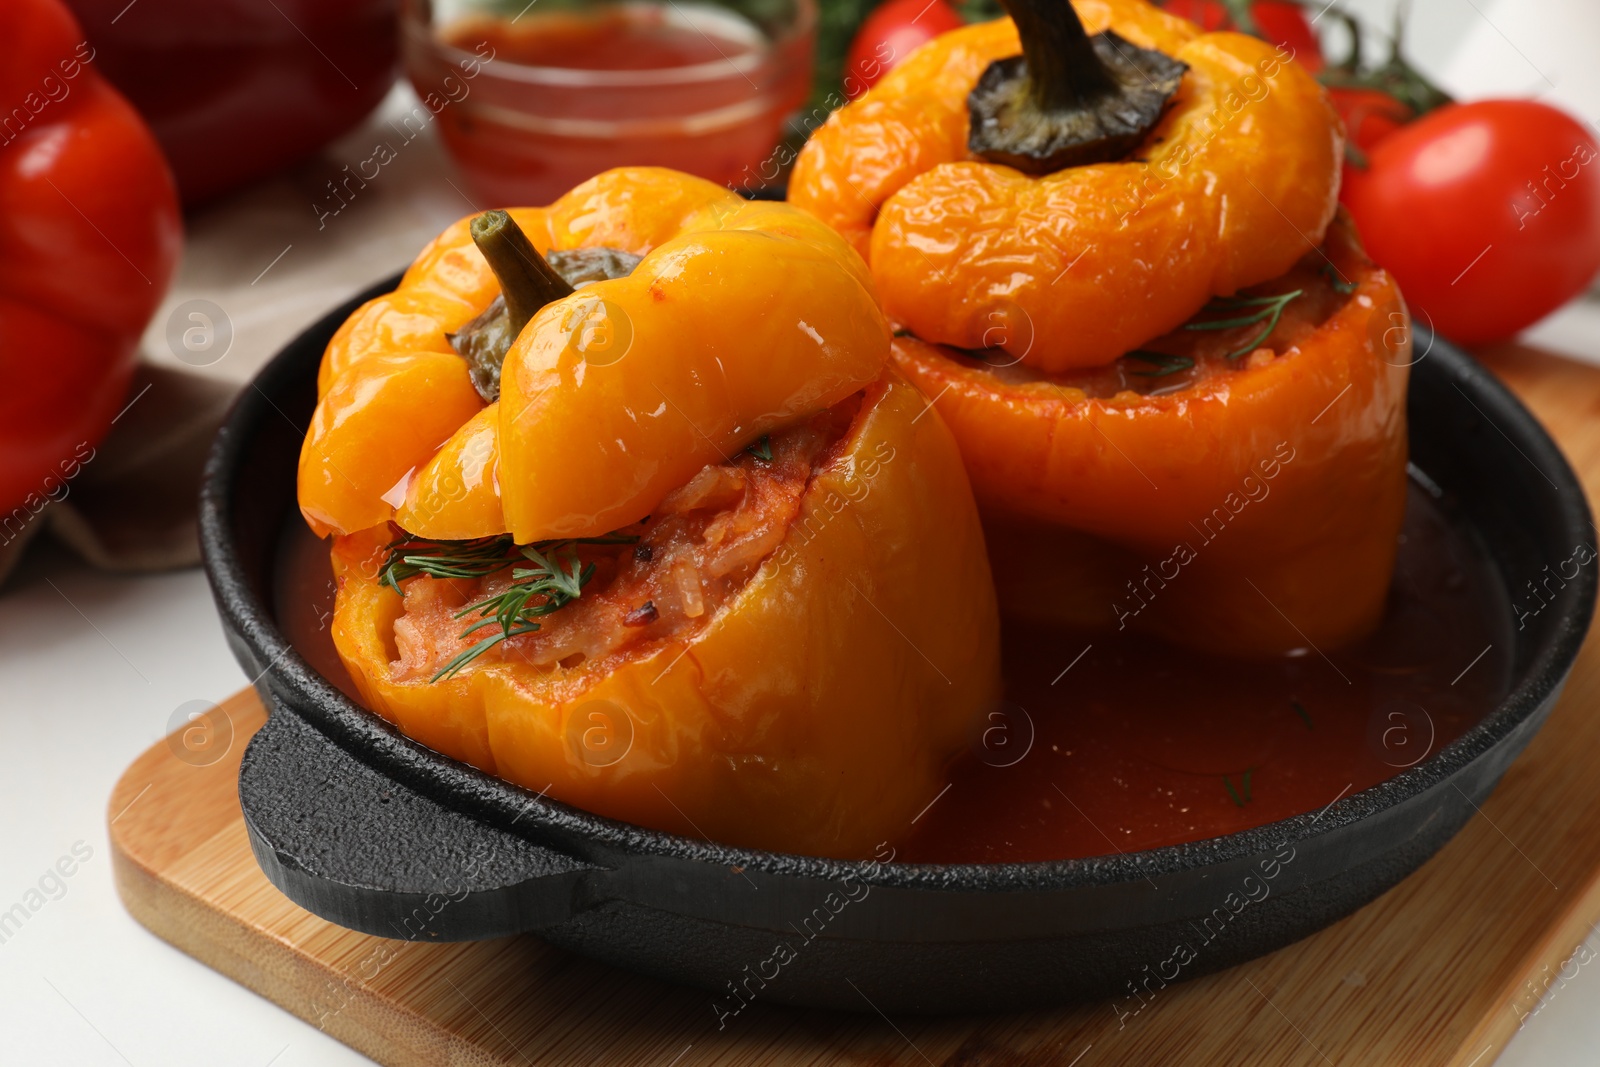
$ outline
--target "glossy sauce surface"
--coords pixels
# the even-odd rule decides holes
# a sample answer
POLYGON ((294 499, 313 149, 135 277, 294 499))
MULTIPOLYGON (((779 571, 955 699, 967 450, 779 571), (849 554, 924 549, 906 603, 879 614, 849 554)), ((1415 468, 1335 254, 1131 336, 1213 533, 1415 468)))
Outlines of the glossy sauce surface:
POLYGON ((1388 779, 1459 737, 1491 711, 1508 689, 1509 613, 1497 573, 1481 549, 1413 481, 1403 538, 1385 617, 1376 632, 1354 646, 1259 662, 1221 660, 1129 632, 1074 633, 1007 626, 1002 635, 1009 703, 952 771, 951 786, 921 818, 901 858, 914 862, 1005 862, 1087 857, 1201 840, 1320 810, 1339 797, 1388 779))
MULTIPOLYGON (((1508 689, 1511 641, 1506 597, 1490 560, 1442 504, 1414 484, 1387 613, 1378 631, 1355 646, 1261 662, 1230 661, 1198 654, 1140 635, 1059 631, 1008 624, 1003 635, 1008 702, 953 768, 949 787, 919 816, 898 857, 909 862, 1007 862, 1087 857, 1201 840, 1320 810, 1339 797, 1386 780, 1461 736, 1493 709, 1508 689)), ((312 665, 354 698, 355 691, 328 637, 334 590, 326 547, 297 521, 289 523, 280 548, 276 615, 283 632, 312 665)))
POLYGON ((760 48, 760 37, 711 35, 669 18, 670 8, 647 5, 601 7, 593 14, 558 12, 511 21, 496 19, 474 19, 453 25, 440 35, 447 42, 465 51, 473 51, 481 42, 492 46, 496 59, 523 65, 585 70, 645 70, 688 66, 741 56, 760 48))

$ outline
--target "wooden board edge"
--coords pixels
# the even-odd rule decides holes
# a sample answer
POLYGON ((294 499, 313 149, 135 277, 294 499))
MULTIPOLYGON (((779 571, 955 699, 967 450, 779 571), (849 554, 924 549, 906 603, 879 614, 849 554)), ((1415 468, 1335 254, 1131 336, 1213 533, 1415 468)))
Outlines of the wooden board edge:
POLYGON ((1474 1027, 1454 1057, 1449 1061, 1450 1067, 1486 1067, 1501 1055, 1514 1037, 1542 1007, 1542 995, 1549 986, 1565 983, 1560 972, 1572 961, 1600 918, 1600 870, 1597 870, 1536 945, 1524 958, 1515 975, 1505 982, 1491 1002, 1497 1007, 1474 1027))
MULTIPOLYGON (((500 1061, 485 1058, 482 1048, 440 1028, 409 1009, 340 974, 295 945, 214 906, 156 872, 134 856, 112 820, 108 826, 114 884, 124 908, 143 927, 182 952, 386 1067, 434 1067, 441 1063, 471 1067, 499 1067, 500 1061), (329 992, 343 998, 337 1011, 319 1011, 316 1005, 330 1003, 329 992), (427 1040, 404 1040, 406 1034, 427 1040)), ((170 745, 165 738, 135 759, 112 792, 113 802, 136 790, 129 778, 163 757, 158 751, 170 745)), ((225 706, 252 692, 248 689, 225 702, 225 706)))
MULTIPOLYGON (((117 821, 146 791, 162 783, 162 766, 172 759, 179 730, 151 746, 130 763, 111 793, 107 813, 114 883, 124 907, 135 920, 162 940, 364 1055, 390 1067, 430 1067, 442 1063, 499 1067, 504 1061, 490 1057, 483 1048, 328 965, 292 941, 241 920, 157 872, 135 854, 117 821), (342 1005, 336 1012, 318 1011, 318 1005, 330 1003, 330 990, 342 1005)), ((1452 1067, 1490 1067, 1528 1017, 1538 1011, 1544 980, 1558 974, 1600 919, 1600 870, 1594 872, 1490 1001, 1497 1008, 1476 1023, 1454 1051, 1439 1061, 1452 1067)), ((254 691, 247 688, 219 704, 224 713, 257 714, 254 691)))

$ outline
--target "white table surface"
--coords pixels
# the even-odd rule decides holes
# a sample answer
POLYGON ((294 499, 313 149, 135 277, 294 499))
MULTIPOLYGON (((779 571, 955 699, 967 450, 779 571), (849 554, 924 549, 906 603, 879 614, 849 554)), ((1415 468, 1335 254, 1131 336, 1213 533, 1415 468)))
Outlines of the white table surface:
MULTIPOLYGON (((129 762, 171 730, 180 708, 193 700, 219 701, 248 682, 226 648, 205 581, 197 570, 135 578, 93 572, 54 549, 37 550, 0 597, 0 912, 19 902, 62 857, 90 853, 21 929, 0 944, 0 1064, 171 1067, 342 1067, 370 1061, 145 932, 123 909, 113 889, 106 831, 108 791, 129 762)), ((185 300, 204 297, 221 307, 233 326, 233 345, 205 371, 241 382, 288 338, 353 292, 401 267, 443 225, 473 208, 429 135, 407 145, 346 210, 319 229, 312 203, 340 166, 369 156, 385 120, 414 106, 408 90, 398 88, 373 120, 313 161, 190 220, 190 241, 180 279, 145 340, 148 359, 176 362, 165 341, 166 314, 185 300)), ((1600 69, 1576 50, 1600 44, 1600 9, 1590 0, 1418 0, 1415 26, 1439 28, 1417 38, 1416 52, 1453 90, 1466 95, 1543 88, 1588 118, 1600 113, 1600 69), (1539 17, 1513 20, 1512 6, 1539 17)), ((1554 994, 1498 1061, 1505 1067, 1587 1065, 1600 1061, 1600 974, 1587 967, 1554 994)), ((1600 305, 1591 300, 1566 308, 1527 336, 1546 348, 1600 363, 1600 305)))

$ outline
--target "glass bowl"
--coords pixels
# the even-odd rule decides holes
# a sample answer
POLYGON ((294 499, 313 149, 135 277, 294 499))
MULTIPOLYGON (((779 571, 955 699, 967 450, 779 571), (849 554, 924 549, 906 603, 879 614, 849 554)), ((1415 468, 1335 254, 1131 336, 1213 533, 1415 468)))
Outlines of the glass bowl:
POLYGON ((404 125, 436 123, 445 147, 484 206, 545 204, 592 175, 619 165, 661 165, 739 188, 758 186, 785 134, 785 119, 805 101, 810 89, 816 16, 815 0, 402 0, 402 59, 423 105, 404 125))

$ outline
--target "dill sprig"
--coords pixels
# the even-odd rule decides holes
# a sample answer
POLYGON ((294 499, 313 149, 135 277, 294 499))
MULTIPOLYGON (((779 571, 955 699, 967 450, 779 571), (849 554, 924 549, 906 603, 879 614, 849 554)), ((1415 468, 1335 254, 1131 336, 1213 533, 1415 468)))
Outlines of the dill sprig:
POLYGON ((451 578, 466 579, 481 578, 510 566, 514 561, 514 543, 509 534, 476 539, 455 541, 406 538, 390 543, 380 572, 381 582, 401 593, 400 582, 419 575, 439 579, 451 578))
POLYGON ((1231 799, 1238 807, 1242 808, 1251 801, 1251 780, 1253 768, 1247 768, 1242 775, 1240 785, 1237 791, 1229 775, 1222 776, 1225 787, 1231 799))
POLYGON ((1356 291, 1361 286, 1356 282, 1346 280, 1330 259, 1322 265, 1321 272, 1334 290, 1341 295, 1348 295, 1356 291))
POLYGON ((1283 294, 1255 297, 1229 297, 1215 298, 1203 308, 1201 314, 1225 314, 1231 312, 1244 312, 1231 317, 1204 322, 1185 324, 1184 329, 1194 331, 1215 331, 1239 328, 1265 323, 1264 328, 1247 344, 1227 354, 1225 358, 1231 361, 1252 352, 1264 342, 1277 327, 1288 304, 1303 294, 1304 290, 1296 290, 1283 294))
POLYGON ((538 631, 540 627, 533 619, 554 613, 580 597, 583 589, 595 572, 595 564, 581 565, 573 542, 560 542, 541 551, 538 545, 521 546, 519 552, 536 566, 513 568, 511 585, 497 595, 483 599, 454 613, 452 618, 461 619, 476 615, 478 619, 461 632, 460 637, 466 638, 488 627, 498 628, 457 655, 430 679, 434 683, 452 677, 472 661, 505 640, 538 631))
POLYGON ((617 545, 638 543, 636 536, 613 533, 600 537, 549 540, 518 546, 509 534, 468 540, 438 540, 404 538, 390 544, 380 573, 382 583, 400 592, 400 582, 419 576, 434 579, 479 579, 512 567, 511 584, 499 594, 475 602, 453 614, 453 619, 478 618, 459 634, 463 639, 492 626, 494 631, 457 655, 430 679, 432 683, 450 678, 481 655, 505 640, 540 630, 535 619, 555 612, 578 598, 596 570, 594 563, 583 565, 577 555, 577 545, 617 545))
POLYGON ((1125 358, 1132 359, 1151 365, 1154 369, 1141 371, 1129 371, 1131 375, 1159 378, 1193 368, 1195 364, 1193 358, 1145 350, 1134 350, 1125 354, 1125 358))
POLYGON ((1313 722, 1309 714, 1302 704, 1295 700, 1291 700, 1291 707, 1304 723, 1308 730, 1314 730, 1313 722))

